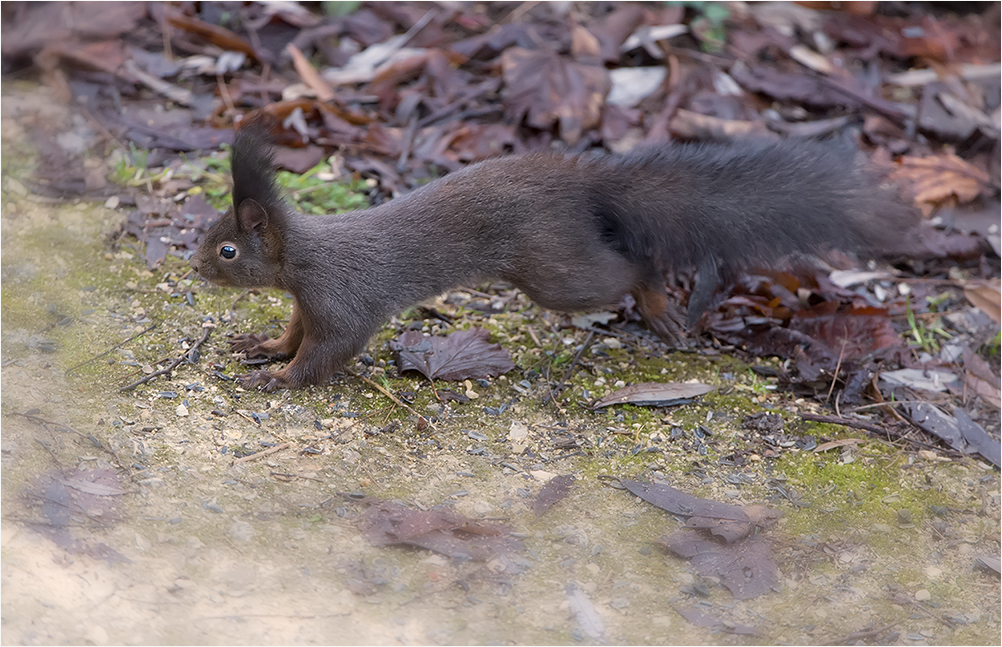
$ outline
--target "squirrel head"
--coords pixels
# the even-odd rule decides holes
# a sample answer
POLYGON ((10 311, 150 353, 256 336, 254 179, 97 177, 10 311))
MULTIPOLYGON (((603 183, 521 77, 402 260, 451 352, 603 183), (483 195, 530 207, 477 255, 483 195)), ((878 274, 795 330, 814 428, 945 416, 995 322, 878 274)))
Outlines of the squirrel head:
POLYGON ((284 212, 271 212, 254 199, 246 198, 237 206, 227 212, 210 228, 200 246, 191 259, 191 266, 204 278, 216 284, 228 287, 262 287, 275 286, 282 271, 284 253, 283 228, 284 212))
POLYGON ((253 123, 237 132, 232 149, 231 162, 234 187, 233 192, 233 207, 210 228, 200 246, 191 259, 191 267, 209 281, 226 287, 261 287, 278 286, 284 265, 285 234, 289 209, 282 198, 275 182, 271 149, 268 139, 259 125, 253 123))

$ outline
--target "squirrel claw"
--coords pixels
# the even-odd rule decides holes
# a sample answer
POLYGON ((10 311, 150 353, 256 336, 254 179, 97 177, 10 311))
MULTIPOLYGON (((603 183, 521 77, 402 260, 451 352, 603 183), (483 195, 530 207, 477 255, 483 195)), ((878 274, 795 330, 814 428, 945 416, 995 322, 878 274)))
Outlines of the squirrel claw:
POLYGON ((276 341, 270 339, 266 334, 242 334, 234 337, 230 341, 232 352, 244 352, 247 359, 262 358, 277 360, 287 359, 287 353, 275 349, 276 341))
POLYGON ((250 388, 261 387, 262 391, 271 392, 283 388, 288 388, 286 381, 279 374, 268 371, 258 370, 238 377, 240 384, 245 388, 250 388))
POLYGON ((234 337, 230 340, 231 350, 235 352, 245 352, 249 358, 253 353, 257 352, 259 346, 270 339, 267 335, 261 334, 242 334, 234 337))

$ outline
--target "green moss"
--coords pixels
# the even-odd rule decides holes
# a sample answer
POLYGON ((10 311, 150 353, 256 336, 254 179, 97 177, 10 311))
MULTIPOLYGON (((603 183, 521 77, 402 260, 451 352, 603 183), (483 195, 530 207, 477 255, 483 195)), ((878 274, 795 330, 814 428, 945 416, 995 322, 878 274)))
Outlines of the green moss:
POLYGON ((929 516, 929 505, 951 505, 948 496, 939 490, 903 478, 901 460, 878 443, 868 443, 857 449, 853 462, 843 462, 836 451, 819 454, 808 452, 786 452, 775 463, 775 470, 788 478, 788 485, 794 487, 811 507, 798 509, 795 515, 791 515, 791 526, 787 529, 795 534, 817 532, 820 527, 832 530, 844 529, 846 525, 868 528, 878 523, 893 527, 901 525, 900 511, 907 511, 913 525, 921 525, 929 516))

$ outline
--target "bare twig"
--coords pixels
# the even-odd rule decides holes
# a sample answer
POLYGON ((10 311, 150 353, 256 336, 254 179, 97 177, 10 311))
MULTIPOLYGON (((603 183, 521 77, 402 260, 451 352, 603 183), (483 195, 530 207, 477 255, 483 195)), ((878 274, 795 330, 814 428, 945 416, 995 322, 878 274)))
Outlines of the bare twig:
POLYGON ((846 426, 852 428, 864 430, 891 440, 904 440, 923 447, 959 457, 965 456, 965 454, 951 449, 940 447, 899 434, 896 434, 885 428, 861 421, 841 417, 801 413, 800 415, 803 420, 846 426))
POLYGON ((840 351, 840 354, 838 358, 837 363, 832 379, 831 385, 826 397, 825 403, 829 401, 836 384, 838 375, 844 355, 847 340, 843 340, 840 351))
POLYGON ((365 376, 354 372, 349 373, 362 380, 388 397, 397 405, 404 408, 422 420, 434 429, 435 425, 429 420, 420 414, 407 404, 402 401, 382 386, 365 376))
POLYGON ((74 371, 98 359, 107 355, 113 351, 132 341, 148 332, 158 325, 158 323, 154 323, 145 329, 133 335, 127 339, 104 352, 72 367, 64 372, 67 377, 74 371))
POLYGON ((277 452, 285 449, 291 446, 291 442, 286 442, 265 450, 233 460, 233 465, 252 461, 277 452))
POLYGON ((853 644, 860 640, 879 636, 892 628, 898 624, 898 622, 893 622, 875 629, 855 631, 850 633, 838 642, 842 644, 853 644))
POLYGON ((205 327, 201 338, 188 350, 170 363, 167 367, 154 372, 130 384, 120 388, 118 392, 125 392, 133 389, 140 385, 144 384, 161 375, 168 374, 175 368, 183 362, 202 344, 207 340, 213 328, 211 327, 205 327))
POLYGON ((560 394, 564 387, 567 381, 571 376, 575 370, 583 353, 590 344, 595 334, 595 330, 591 329, 581 347, 575 355, 570 365, 561 380, 553 390, 550 395, 555 404, 559 407, 560 403, 556 399, 554 393, 560 394))

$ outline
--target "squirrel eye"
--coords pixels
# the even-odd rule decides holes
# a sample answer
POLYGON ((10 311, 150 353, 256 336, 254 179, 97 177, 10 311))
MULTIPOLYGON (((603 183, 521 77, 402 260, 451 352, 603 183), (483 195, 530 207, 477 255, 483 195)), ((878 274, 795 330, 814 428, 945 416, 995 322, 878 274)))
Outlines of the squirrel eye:
POLYGON ((219 254, 225 259, 230 260, 236 257, 237 253, 237 249, 231 245, 225 245, 220 248, 219 254))

